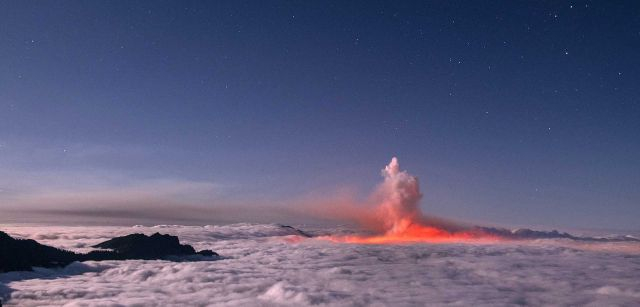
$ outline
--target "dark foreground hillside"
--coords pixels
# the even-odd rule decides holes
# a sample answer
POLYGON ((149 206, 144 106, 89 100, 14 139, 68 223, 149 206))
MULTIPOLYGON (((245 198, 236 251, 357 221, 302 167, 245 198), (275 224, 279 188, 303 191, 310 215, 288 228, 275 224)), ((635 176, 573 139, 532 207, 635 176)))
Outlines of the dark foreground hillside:
POLYGON ((217 257, 218 253, 208 250, 196 252, 192 246, 179 243, 179 239, 174 236, 156 233, 150 236, 142 234, 133 234, 121 237, 117 237, 93 246, 104 250, 93 251, 86 254, 77 253, 41 244, 33 240, 25 239, 15 239, 0 230, 0 272, 31 270, 34 267, 63 267, 75 261, 103 260, 154 259, 162 259, 172 256, 188 256, 197 255, 209 257, 217 257))

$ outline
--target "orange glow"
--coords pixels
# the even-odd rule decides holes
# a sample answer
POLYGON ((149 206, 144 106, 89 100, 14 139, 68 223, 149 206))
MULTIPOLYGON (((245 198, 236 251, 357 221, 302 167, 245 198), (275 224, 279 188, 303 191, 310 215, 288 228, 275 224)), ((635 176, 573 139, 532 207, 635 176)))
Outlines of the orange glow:
POLYGON ((344 243, 367 244, 388 244, 411 243, 463 243, 467 242, 480 243, 493 243, 506 240, 497 236, 475 231, 467 231, 451 232, 431 226, 427 226, 416 224, 410 224, 399 232, 390 231, 384 234, 369 236, 360 236, 356 235, 350 236, 326 236, 321 238, 335 242, 344 243))
POLYGON ((450 228, 427 222, 420 208, 420 201, 422 197, 419 187, 418 179, 405 171, 401 171, 397 157, 393 157, 390 162, 382 171, 383 181, 377 188, 373 198, 377 200, 377 206, 371 210, 362 210, 358 216, 358 221, 369 228, 377 229, 384 234, 368 236, 326 236, 321 238, 336 242, 347 243, 374 244, 419 243, 450 243, 457 242, 490 243, 504 240, 492 234, 488 234, 478 230, 455 230, 463 227, 450 227, 450 228))

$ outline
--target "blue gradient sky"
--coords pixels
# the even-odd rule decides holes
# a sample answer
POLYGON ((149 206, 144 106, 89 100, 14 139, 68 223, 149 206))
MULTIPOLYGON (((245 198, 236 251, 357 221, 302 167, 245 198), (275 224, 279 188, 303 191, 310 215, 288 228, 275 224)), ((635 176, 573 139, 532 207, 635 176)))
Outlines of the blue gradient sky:
POLYGON ((248 1, 206 2, 176 1, 5 1, 0 3, 0 212, 11 209, 108 206, 111 202, 134 207, 141 204, 220 206, 286 203, 307 195, 326 195, 347 189, 365 197, 380 179, 379 170, 396 154, 402 167, 422 180, 424 212, 451 218, 499 224, 618 228, 636 228, 640 212, 640 4, 629 2, 594 1, 500 2, 321 1, 313 2, 248 1))

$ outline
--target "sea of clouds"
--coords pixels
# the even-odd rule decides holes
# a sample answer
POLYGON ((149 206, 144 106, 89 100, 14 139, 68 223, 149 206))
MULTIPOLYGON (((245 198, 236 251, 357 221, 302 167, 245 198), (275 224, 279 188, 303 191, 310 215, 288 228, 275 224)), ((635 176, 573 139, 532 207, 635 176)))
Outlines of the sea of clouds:
MULTIPOLYGON (((77 251, 91 250, 89 246, 118 235, 161 232, 179 236, 182 242, 193 245, 197 249, 211 249, 223 255, 223 260, 186 262, 154 261, 110 261, 75 263, 60 269, 37 269, 33 272, 15 272, 0 274, 0 294, 6 306, 197 306, 220 305, 266 306, 283 305, 376 306, 446 305, 471 306, 550 305, 631 306, 640 304, 640 245, 636 242, 578 242, 567 239, 545 239, 504 243, 424 244, 396 244, 376 245, 346 244, 301 236, 297 230, 274 224, 233 224, 223 226, 81 227, 5 225, 0 228, 15 237, 35 239, 44 244, 77 251)), ((308 232, 325 234, 345 230, 302 228, 308 232)))

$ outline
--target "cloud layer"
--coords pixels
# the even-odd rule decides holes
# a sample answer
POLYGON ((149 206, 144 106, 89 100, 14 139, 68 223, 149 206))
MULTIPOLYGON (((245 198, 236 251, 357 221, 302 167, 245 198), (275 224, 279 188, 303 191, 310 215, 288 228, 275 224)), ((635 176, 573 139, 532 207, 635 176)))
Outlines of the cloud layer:
MULTIPOLYGON (((78 250, 110 237, 135 232, 153 233, 157 231, 178 235, 182 241, 199 249, 208 248, 217 251, 228 259, 212 262, 116 261, 76 263, 64 269, 0 274, 0 290, 10 305, 26 306, 49 305, 77 306, 98 305, 110 306, 131 305, 169 306, 244 305, 318 305, 341 306, 388 305, 398 306, 425 305, 501 306, 522 304, 535 305, 589 305, 593 306, 632 305, 640 300, 637 278, 640 274, 640 245, 630 242, 606 243, 582 242, 560 239, 494 244, 424 244, 378 245, 341 244, 315 239, 306 239, 296 236, 295 230, 270 224, 236 224, 227 226, 85 227, 2 227, 11 234, 36 239, 46 244, 78 250)), ((317 233, 335 232, 333 229, 311 229, 317 233)))

